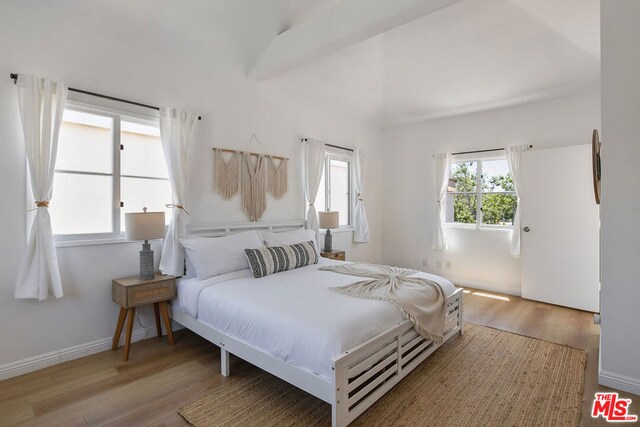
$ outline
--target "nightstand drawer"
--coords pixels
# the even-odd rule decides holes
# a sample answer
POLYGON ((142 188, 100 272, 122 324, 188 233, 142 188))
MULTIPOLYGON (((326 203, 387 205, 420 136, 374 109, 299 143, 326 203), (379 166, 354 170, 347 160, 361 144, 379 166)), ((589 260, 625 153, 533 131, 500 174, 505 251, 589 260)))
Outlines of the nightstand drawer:
POLYGON ((343 258, 343 255, 345 254, 339 253, 330 253, 323 256, 329 259, 339 259, 343 258))
POLYGON ((164 282, 131 287, 127 289, 126 305, 130 307, 140 305, 148 304, 154 302, 168 300, 175 298, 175 280, 168 280, 164 282))
POLYGON ((113 281, 112 292, 113 301, 125 308, 129 308, 152 303, 174 299, 176 296, 175 277, 171 276, 165 276, 157 275, 155 279, 145 281, 135 278, 121 279, 113 281))
POLYGON ((321 256, 325 258, 330 259, 345 261, 345 251, 340 251, 324 252, 325 251, 321 252, 321 256))

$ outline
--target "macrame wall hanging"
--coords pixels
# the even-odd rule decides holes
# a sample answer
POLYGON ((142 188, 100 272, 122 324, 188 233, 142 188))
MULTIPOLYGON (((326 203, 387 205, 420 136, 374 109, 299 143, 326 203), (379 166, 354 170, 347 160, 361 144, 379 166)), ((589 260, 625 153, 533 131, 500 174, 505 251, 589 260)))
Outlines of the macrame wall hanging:
MULTIPOLYGON (((214 147, 214 174, 215 180, 214 185, 215 189, 224 199, 229 200, 240 190, 242 195, 242 208, 250 221, 259 221, 266 208, 266 193, 270 194, 277 200, 282 198, 287 191, 288 183, 288 158, 253 152, 214 147), (223 153, 231 153, 229 160, 225 161, 223 153)), ((249 144, 255 140, 262 147, 254 133, 249 144)))
POLYGON ((245 213, 251 221, 258 221, 266 209, 265 172, 264 164, 265 157, 259 154, 254 164, 249 153, 244 153, 242 165, 242 206, 245 213))
POLYGON ((287 191, 287 185, 288 181, 287 172, 287 159, 285 158, 280 159, 278 166, 275 165, 273 156, 267 156, 267 191, 277 200, 281 198, 287 191))
POLYGON ((229 200, 239 191, 240 167, 242 159, 242 155, 241 152, 233 152, 228 162, 224 160, 223 150, 218 148, 214 148, 215 189, 224 199, 229 200))

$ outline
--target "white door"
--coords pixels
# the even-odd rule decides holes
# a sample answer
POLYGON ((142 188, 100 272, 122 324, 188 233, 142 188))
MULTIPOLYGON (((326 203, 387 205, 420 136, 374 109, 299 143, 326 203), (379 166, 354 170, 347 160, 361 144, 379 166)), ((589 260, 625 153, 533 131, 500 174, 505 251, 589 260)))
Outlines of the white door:
POLYGON ((550 149, 530 150, 522 154, 521 171, 523 196, 521 204, 522 248, 522 297, 593 312, 599 312, 599 211, 594 199, 591 169, 591 148, 589 144, 550 149))

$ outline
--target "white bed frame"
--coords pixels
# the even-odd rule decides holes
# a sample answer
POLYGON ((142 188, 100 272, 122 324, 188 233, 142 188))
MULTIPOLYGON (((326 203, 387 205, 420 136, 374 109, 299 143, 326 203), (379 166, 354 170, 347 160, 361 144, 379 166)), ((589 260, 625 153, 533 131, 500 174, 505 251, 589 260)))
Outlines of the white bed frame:
MULTIPOLYGON (((229 355, 233 354, 307 392, 332 405, 332 427, 346 426, 367 409, 449 339, 457 334, 463 335, 463 318, 462 289, 457 289, 446 301, 447 306, 443 342, 437 343, 419 336, 410 321, 403 321, 363 343, 333 358, 332 365, 333 376, 330 380, 294 366, 205 324, 178 309, 172 309, 173 320, 203 337, 221 348, 221 372, 225 377, 230 375, 229 355)), ((226 224, 188 227, 189 234, 208 236, 219 236, 246 230, 286 231, 304 226, 304 221, 282 221, 284 222, 226 224)))

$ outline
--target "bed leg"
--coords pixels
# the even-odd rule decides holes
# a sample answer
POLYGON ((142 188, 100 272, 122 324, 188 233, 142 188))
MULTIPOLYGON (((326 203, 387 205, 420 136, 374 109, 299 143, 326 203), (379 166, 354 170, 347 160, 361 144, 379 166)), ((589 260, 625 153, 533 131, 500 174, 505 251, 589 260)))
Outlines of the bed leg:
POLYGON ((338 423, 337 422, 337 406, 334 402, 334 404, 332 404, 332 427, 337 427, 338 423))
POLYGON ((464 334, 464 328, 463 307, 463 295, 461 294, 458 300, 458 305, 459 305, 458 309, 459 315, 458 319, 459 325, 459 336, 463 336, 464 334))
POLYGON ((338 366, 333 365, 333 370, 334 376, 333 385, 335 392, 332 401, 332 427, 344 427, 348 424, 347 420, 349 415, 348 412, 348 403, 347 370, 340 365, 338 366))
POLYGON ((230 363, 229 352, 221 348, 221 375, 227 378, 230 374, 230 363))
POLYGON ((338 404, 332 404, 332 427, 346 427, 345 421, 344 420, 341 416, 340 412, 341 412, 339 408, 338 409, 338 404))

